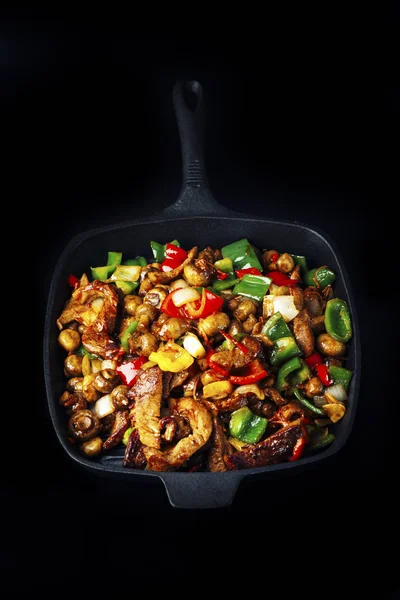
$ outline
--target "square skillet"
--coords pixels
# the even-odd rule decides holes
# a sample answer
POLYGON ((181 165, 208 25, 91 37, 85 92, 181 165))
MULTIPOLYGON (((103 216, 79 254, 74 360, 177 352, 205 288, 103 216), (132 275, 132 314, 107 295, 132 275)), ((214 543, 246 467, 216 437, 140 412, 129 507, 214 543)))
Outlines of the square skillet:
POLYGON ((217 203, 208 186, 203 157, 204 110, 202 87, 197 81, 176 83, 173 90, 173 100, 181 142, 183 169, 183 185, 179 196, 175 203, 156 216, 89 231, 74 237, 66 247, 58 261, 50 286, 46 316, 44 338, 44 371, 49 411, 59 441, 70 458, 98 475, 129 479, 135 486, 145 484, 148 478, 158 477, 163 481, 171 505, 180 508, 204 508, 223 507, 231 504, 242 478, 266 477, 272 473, 303 468, 326 459, 342 448, 349 436, 355 416, 360 380, 361 357, 360 352, 360 337, 354 300, 344 263, 333 243, 324 233, 295 222, 280 222, 257 218, 228 210, 217 203), (349 393, 348 409, 343 419, 333 426, 336 441, 324 451, 297 461, 257 468, 219 473, 201 472, 190 473, 176 472, 157 473, 149 471, 134 470, 122 467, 123 449, 118 448, 94 460, 87 459, 67 441, 65 413, 57 401, 64 389, 65 381, 63 366, 64 354, 57 341, 59 332, 56 323, 70 292, 67 282, 69 273, 82 273, 112 248, 130 255, 143 255, 151 240, 169 240, 177 237, 185 248, 210 245, 221 247, 243 237, 247 238, 258 247, 267 247, 306 256, 310 267, 327 264, 336 272, 335 296, 347 301, 352 316, 353 337, 349 344, 347 366, 354 371, 349 393), (188 93, 196 98, 196 108, 189 108, 188 93))

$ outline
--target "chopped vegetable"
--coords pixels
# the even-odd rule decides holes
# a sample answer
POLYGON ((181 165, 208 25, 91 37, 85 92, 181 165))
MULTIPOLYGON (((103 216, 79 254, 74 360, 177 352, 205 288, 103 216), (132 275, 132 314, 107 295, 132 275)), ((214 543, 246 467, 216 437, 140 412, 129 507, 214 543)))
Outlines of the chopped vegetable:
POLYGON ((265 318, 270 317, 279 311, 283 318, 287 322, 289 322, 295 318, 299 312, 295 305, 294 301, 293 296, 289 295, 266 295, 263 300, 263 314, 265 318))
POLYGON ((236 276, 240 279, 245 275, 250 274, 260 276, 262 276, 262 274, 257 268, 251 267, 250 268, 240 269, 241 270, 236 270, 236 276))
POLYGON ((330 377, 327 365, 323 364, 317 364, 315 367, 316 372, 320 380, 325 386, 330 386, 333 382, 333 381, 330 377))
POLYGON ((230 288, 236 285, 239 281, 239 279, 233 275, 228 275, 228 277, 224 280, 215 280, 212 285, 212 286, 215 290, 216 291, 222 291, 230 288))
POLYGON ((303 454, 306 447, 306 440, 304 436, 303 436, 298 439, 294 448, 292 456, 288 459, 291 462, 300 459, 303 454))
POLYGON ((126 265, 131 266, 131 265, 144 267, 145 266, 148 264, 146 258, 142 256, 138 256, 135 258, 126 260, 121 264, 126 265))
POLYGON ((202 298, 199 293, 195 288, 191 287, 185 287, 187 288, 182 288, 175 290, 172 294, 172 298, 173 302, 176 307, 180 307, 189 302, 193 302, 202 298))
POLYGON ((231 436, 249 444, 253 444, 258 443, 265 431, 268 423, 267 419, 256 415, 247 407, 242 407, 232 413, 229 425, 229 431, 231 436))
POLYGON ((337 400, 341 402, 347 401, 348 398, 346 390, 343 384, 339 383, 340 384, 336 384, 332 385, 325 390, 325 395, 329 394, 331 396, 337 400))
POLYGON ((181 265, 186 258, 187 258, 188 254, 185 250, 173 244, 169 243, 170 244, 166 244, 165 257, 161 265, 161 270, 167 272, 176 268, 181 265))
POLYGON ((265 399, 265 395, 264 393, 258 385, 254 384, 245 384, 247 385, 242 385, 236 388, 235 391, 235 395, 239 395, 254 394, 259 400, 263 400, 265 399))
POLYGON ((218 381, 207 384, 203 389, 203 397, 206 399, 210 398, 219 399, 227 397, 233 390, 232 382, 223 380, 222 381, 218 381))
POLYGON ((306 364, 311 368, 323 363, 323 360, 320 354, 315 352, 306 358, 305 359, 306 364))
POLYGON ((207 364, 210 368, 212 370, 216 373, 224 377, 229 377, 229 372, 218 364, 214 362, 213 362, 212 358, 216 353, 211 347, 208 351, 206 356, 207 364))
POLYGON ((300 265, 301 274, 303 275, 308 271, 307 260, 305 256, 291 254, 293 255, 291 255, 296 265, 300 265))
MULTIPOLYGON (((166 256, 166 248, 167 244, 163 245, 154 241, 151 241, 150 244, 154 258, 157 263, 162 263, 164 260, 166 256)), ((178 240, 173 240, 170 244, 180 247, 180 242, 179 244, 178 240)))
POLYGON ((130 281, 116 280, 115 284, 122 292, 125 295, 131 294, 133 291, 139 287, 139 281, 132 282, 130 281))
POLYGON ((229 436, 228 441, 236 450, 240 451, 248 445, 247 443, 238 439, 234 437, 230 437, 229 436))
POLYGON ((308 449, 311 451, 314 451, 319 450, 328 446, 334 442, 336 438, 334 434, 333 433, 329 433, 329 434, 315 442, 311 442, 308 449))
POLYGON ((346 409, 344 405, 340 403, 336 403, 332 404, 327 404, 322 407, 325 412, 330 418, 333 423, 335 423, 342 419, 346 412, 346 409))
POLYGON ((280 338, 287 337, 292 335, 291 331, 287 325, 280 312, 278 311, 269 318, 266 322, 262 329, 261 333, 267 336, 271 341, 275 341, 280 338))
POLYGON ((174 304, 173 299, 173 292, 167 295, 161 304, 160 310, 164 313, 171 317, 181 318, 184 316, 182 310, 174 304))
POLYGON ((136 321, 131 322, 121 335, 121 344, 125 351, 128 352, 129 348, 128 343, 128 341, 131 335, 135 332, 138 325, 138 321, 134 320, 136 321))
POLYGON ((79 284, 79 278, 72 274, 70 274, 68 278, 68 284, 70 287, 74 287, 77 284, 79 284))
POLYGON ((298 346, 293 336, 287 336, 289 337, 280 338, 275 341, 272 349, 270 352, 270 361, 272 365, 277 366, 290 359, 301 354, 300 348, 298 346))
POLYGON ((113 273, 110 278, 111 281, 116 281, 137 282, 140 276, 141 271, 142 267, 135 265, 118 265, 113 273))
POLYGON ((152 352, 149 357, 149 360, 156 362, 162 371, 168 371, 174 373, 180 372, 190 367, 193 363, 194 359, 186 349, 171 341, 168 341, 165 345, 156 352, 152 352))
POLYGON ((219 296, 212 292, 206 288, 203 288, 202 293, 201 300, 197 300, 192 303, 186 304, 184 308, 186 316, 195 319, 204 318, 218 312, 222 307, 224 300, 219 296))
POLYGON ((304 274, 303 279, 303 283, 307 286, 315 286, 319 288, 323 289, 329 285, 332 285, 336 279, 336 275, 332 270, 325 266, 313 269, 304 274))
POLYGON ((249 353, 248 352, 248 348, 243 344, 228 333, 224 331, 221 330, 221 334, 242 352, 245 354, 249 353))
POLYGON ((188 351, 190 355, 197 359, 204 358, 206 355, 206 351, 204 347, 197 336, 190 332, 188 332, 185 336, 183 340, 183 347, 188 351))
POLYGON ((348 389, 353 375, 353 371, 342 367, 331 365, 329 368, 329 372, 334 384, 342 384, 347 391, 348 389))
POLYGON ((76 354, 83 356, 87 355, 91 360, 96 359, 100 358, 99 357, 98 355, 88 352, 84 346, 82 344, 76 351, 76 354))
POLYGON ((231 274, 233 273, 233 263, 231 259, 229 258, 222 258, 224 259, 219 260, 214 263, 214 267, 220 271, 224 273, 231 274))
POLYGON ((123 384, 129 386, 127 387, 132 387, 136 381, 140 370, 147 361, 147 357, 142 356, 141 357, 124 362, 116 367, 116 371, 123 384))
POLYGON ((294 389, 294 394, 296 398, 302 405, 313 413, 318 415, 321 416, 325 416, 326 414, 324 410, 324 409, 319 408, 315 407, 313 403, 306 399, 302 394, 298 388, 294 389))
POLYGON ((254 383, 261 380, 268 376, 267 371, 263 367, 259 359, 256 359, 247 366, 246 370, 246 374, 241 376, 236 375, 230 376, 230 381, 235 384, 240 386, 254 383))
POLYGON ((125 432, 123 436, 122 443, 126 446, 127 446, 129 439, 131 435, 135 428, 133 427, 129 427, 125 432))
POLYGON ((96 279, 100 281, 104 281, 108 279, 111 275, 121 263, 122 257, 122 253, 118 252, 108 252, 108 260, 106 266, 94 267, 90 267, 93 279, 96 279))
POLYGON ((289 378, 290 385, 293 386, 299 385, 304 382, 308 380, 312 375, 310 370, 308 366, 305 361, 301 360, 301 367, 290 375, 289 378))
POLYGON ((111 394, 106 394, 108 395, 103 395, 100 399, 95 402, 93 410, 97 417, 101 419, 111 414, 116 410, 112 402, 111 398, 111 394))
POLYGON ((269 271, 268 276, 272 281, 275 285, 282 286, 293 286, 298 285, 298 281, 296 280, 290 279, 286 274, 282 273, 279 271, 269 271))
POLYGON ((221 248, 221 251, 223 258, 230 258, 232 261, 234 269, 238 270, 252 267, 257 268, 261 273, 262 267, 250 242, 245 238, 244 238, 221 248))
POLYGON ((343 343, 348 342, 352 336, 352 327, 350 315, 347 303, 345 301, 338 298, 333 298, 327 302, 325 314, 325 327, 328 334, 336 340, 343 343))
POLYGON ((276 389, 281 393, 288 389, 290 387, 287 379, 290 374, 291 373, 301 368, 301 362, 300 358, 296 356, 281 366, 278 372, 276 382, 276 389))
POLYGON ((234 287, 233 292, 235 295, 238 294, 247 297, 251 298, 257 301, 262 302, 271 282, 271 278, 255 275, 245 274, 234 287))

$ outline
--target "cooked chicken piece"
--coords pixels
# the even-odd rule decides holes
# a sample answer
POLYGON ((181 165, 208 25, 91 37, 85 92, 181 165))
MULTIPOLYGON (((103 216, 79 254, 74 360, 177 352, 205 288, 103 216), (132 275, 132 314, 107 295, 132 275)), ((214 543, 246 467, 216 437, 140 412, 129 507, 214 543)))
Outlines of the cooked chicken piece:
POLYGON ((152 448, 145 448, 144 452, 148 461, 147 469, 155 471, 166 471, 175 469, 180 467, 196 452, 208 441, 212 432, 212 418, 206 407, 191 398, 182 398, 177 401, 175 410, 181 416, 188 420, 192 431, 190 435, 182 439, 170 450, 163 453, 152 448))
POLYGON ((287 460, 292 456, 295 446, 298 441, 304 434, 302 425, 300 420, 293 422, 276 432, 257 444, 238 452, 232 454, 225 457, 225 462, 229 470, 235 470, 276 464, 287 460))
POLYGON ((70 300, 67 304, 60 316, 57 322, 60 329, 66 324, 74 320, 86 327, 92 327, 97 333, 106 332, 111 333, 114 329, 117 310, 119 300, 117 291, 114 285, 105 283, 96 280, 84 287, 79 287, 73 292, 70 300), (104 301, 92 304, 99 299, 104 301))
POLYGON ((149 272, 148 277, 154 286, 158 284, 165 284, 177 278, 182 272, 187 264, 189 264, 195 257, 197 253, 198 248, 194 246, 188 253, 187 257, 180 266, 168 272, 158 271, 149 272))
POLYGON ((212 358, 212 362, 219 365, 223 368, 229 371, 234 368, 237 369, 247 365, 255 359, 261 350, 261 343, 257 340, 249 336, 245 336, 241 343, 249 350, 246 354, 235 346, 232 350, 226 350, 215 353, 212 358))
POLYGON ((224 459, 231 451, 230 445, 227 441, 223 426, 218 417, 213 417, 213 429, 210 440, 211 440, 211 447, 208 456, 207 466, 209 472, 222 472, 227 470, 227 468, 224 459))
POLYGON ((311 328, 310 319, 309 315, 306 309, 304 309, 298 313, 298 314, 293 320, 293 331, 296 341, 304 355, 306 357, 310 356, 314 350, 314 336, 311 328))
POLYGON ((130 427, 129 410, 118 410, 115 415, 115 420, 112 427, 110 435, 104 443, 102 448, 106 451, 109 450, 120 443, 126 430, 130 427))
POLYGON ((135 406, 134 411, 136 420, 136 424, 141 442, 148 447, 160 449, 160 417, 162 397, 162 372, 157 365, 148 369, 140 371, 136 382, 129 393, 135 400, 135 406))

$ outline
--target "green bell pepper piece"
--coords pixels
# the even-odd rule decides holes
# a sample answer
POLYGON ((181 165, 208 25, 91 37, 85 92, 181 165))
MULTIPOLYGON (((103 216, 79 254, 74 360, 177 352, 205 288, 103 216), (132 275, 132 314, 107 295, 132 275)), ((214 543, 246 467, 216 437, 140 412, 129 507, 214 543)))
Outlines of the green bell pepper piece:
POLYGON ((108 256, 107 265, 110 266, 115 266, 116 267, 121 264, 122 257, 122 253, 120 252, 110 251, 109 253, 108 251, 108 256))
POLYGON ((212 284, 213 291, 218 292, 231 288, 239 282, 239 278, 238 280, 233 274, 227 278, 223 280, 215 280, 212 284))
POLYGON ((304 274, 303 279, 304 285, 309 286, 316 286, 316 280, 319 287, 323 289, 329 285, 332 285, 336 279, 336 275, 332 270, 325 266, 313 269, 304 274))
POLYGON ((277 312, 271 316, 264 325, 262 329, 261 333, 267 336, 271 341, 275 341, 280 338, 292 336, 292 333, 287 324, 283 318, 280 312, 277 312))
POLYGON ((290 374, 291 373, 301 368, 301 360, 299 357, 295 357, 290 360, 282 365, 279 370, 277 375, 276 384, 277 389, 280 393, 286 390, 290 387, 287 379, 290 374))
POLYGON ((233 274, 234 271, 233 266, 232 260, 229 258, 224 258, 220 260, 219 260, 214 263, 214 266, 219 270, 225 273, 228 273, 233 274))
POLYGON ((77 354, 81 356, 85 356, 86 355, 92 360, 96 359, 100 359, 101 357, 98 356, 87 351, 85 347, 82 345, 77 349, 76 354, 77 354))
POLYGON ((347 391, 348 389, 353 375, 353 371, 342 367, 331 365, 329 368, 329 373, 332 379, 334 384, 342 384, 347 391))
POLYGON ((315 414, 321 416, 326 416, 326 414, 324 410, 316 407, 308 400, 303 396, 298 388, 294 388, 294 394, 297 400, 306 408, 315 414))
POLYGON ((275 341, 271 351, 270 352, 270 361, 271 365, 276 366, 281 364, 294 357, 299 356, 301 352, 293 336, 288 337, 280 338, 275 341))
POLYGON ((333 433, 328 433, 327 435, 314 443, 315 444, 310 444, 307 450, 312 451, 318 450, 326 447, 335 441, 336 437, 333 433))
POLYGON ((302 360, 301 361, 301 365, 300 369, 299 369, 289 376, 289 381, 291 386, 295 386, 300 384, 312 377, 312 374, 307 364, 302 360))
POLYGON ((262 267, 252 246, 246 238, 244 238, 221 248, 221 251, 223 258, 229 258, 232 260, 235 271, 236 270, 254 267, 257 268, 262 273, 262 267))
MULTIPOLYGON (((154 241, 150 241, 150 245, 155 259, 155 262, 161 263, 164 261, 165 257, 166 248, 166 244, 164 244, 164 245, 154 241)), ((180 247, 180 244, 178 240, 174 240, 170 243, 176 246, 180 247)))
POLYGON ((123 436, 122 441, 124 445, 127 445, 131 434, 134 430, 136 428, 132 427, 129 427, 125 432, 123 436))
POLYGON ((107 280, 121 263, 122 257, 122 253, 118 252, 108 252, 108 256, 107 265, 95 267, 91 267, 92 278, 98 280, 103 281, 107 280))
POLYGON ((134 320, 136 321, 131 322, 121 335, 120 342, 121 340, 121 345, 127 353, 129 349, 128 342, 128 341, 132 333, 134 333, 136 329, 138 324, 138 320, 134 320))
POLYGON ((140 282, 138 281, 134 282, 130 282, 121 280, 115 280, 115 284, 123 293, 125 295, 131 294, 138 286, 139 288, 140 282))
POLYGON ((293 260, 296 265, 300 265, 300 271, 302 276, 309 271, 308 270, 308 269, 306 257, 301 255, 297 255, 291 254, 291 256, 293 260))
POLYGON ((338 298, 333 298, 327 302, 324 321, 326 330, 329 335, 338 341, 344 343, 348 342, 352 336, 352 327, 350 314, 347 303, 345 301, 338 298))
POLYGON ((123 262, 123 265, 127 265, 140 266, 142 267, 147 266, 148 263, 145 257, 141 256, 137 256, 136 258, 130 259, 127 260, 123 262))
POLYGON ((257 416, 247 407, 243 407, 232 413, 229 426, 230 435, 240 440, 249 444, 255 444, 259 442, 266 429, 268 421, 266 418, 257 416))
POLYGON ((254 299, 255 300, 261 302, 266 294, 272 280, 267 277, 249 274, 245 274, 234 287, 233 292, 235 295, 237 294, 254 299))

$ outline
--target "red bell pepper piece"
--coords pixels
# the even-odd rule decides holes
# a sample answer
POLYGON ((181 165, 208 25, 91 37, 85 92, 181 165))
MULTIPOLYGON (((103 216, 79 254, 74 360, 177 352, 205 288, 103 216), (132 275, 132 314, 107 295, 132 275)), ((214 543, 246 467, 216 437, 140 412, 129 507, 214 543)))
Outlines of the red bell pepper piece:
POLYGON ((276 253, 272 255, 271 258, 272 262, 275 263, 276 263, 279 258, 279 254, 277 253, 276 253))
POLYGON ((162 312, 166 314, 171 317, 184 318, 185 316, 182 311, 180 307, 176 307, 174 303, 172 298, 173 292, 166 296, 166 297, 162 303, 160 308, 162 312))
POLYGON ((272 272, 268 272, 267 276, 273 281, 273 283, 279 286, 294 286, 298 284, 299 282, 295 280, 290 279, 287 275, 278 271, 270 271, 272 272))
POLYGON ((255 275, 262 276, 262 274, 257 268, 253 268, 249 267, 251 268, 247 268, 236 270, 236 274, 239 279, 243 277, 243 276, 247 274, 251 274, 255 275))
POLYGON ((187 257, 188 253, 183 249, 170 243, 166 244, 165 258, 161 265, 161 270, 165 272, 172 270, 180 266, 187 257))
POLYGON ((249 353, 248 352, 248 348, 245 345, 238 341, 232 336, 228 333, 221 330, 220 332, 223 336, 237 347, 245 354, 249 353))
POLYGON ((317 364, 315 367, 318 376, 322 383, 326 386, 333 384, 333 379, 330 377, 327 365, 323 364, 317 364))
POLYGON ((248 365, 246 374, 242 376, 231 376, 230 379, 231 383, 238 385, 245 385, 249 384, 254 383, 266 377, 267 377, 268 373, 263 367, 261 363, 257 358, 248 365))
POLYGON ((322 357, 319 353, 315 352, 305 359, 305 361, 309 368, 313 368, 315 366, 323 363, 322 357))
POLYGON ((79 283, 79 279, 75 276, 76 275, 70 274, 68 278, 68 285, 71 287, 75 287, 75 285, 79 283))
POLYGON ((217 353, 213 350, 214 349, 209 348, 206 356, 207 364, 211 370, 212 370, 216 373, 224 377, 228 377, 229 376, 229 372, 219 365, 213 362, 212 360, 212 356, 217 353))
POLYGON ((305 449, 306 445, 306 441, 304 437, 302 435, 297 441, 294 447, 292 455, 288 460, 291 462, 299 459, 302 455, 305 449))
POLYGON ((121 364, 122 365, 117 366, 116 371, 124 385, 127 385, 128 387, 132 387, 136 381, 140 370, 143 365, 148 362, 148 358, 141 356, 140 357, 121 364))
POLYGON ((225 280, 229 275, 229 273, 226 273, 216 268, 217 279, 220 280, 225 280))
POLYGON ((197 300, 182 307, 184 315, 185 317, 195 319, 204 318, 214 313, 219 312, 223 304, 224 300, 223 298, 204 288, 203 288, 201 300, 197 300))

